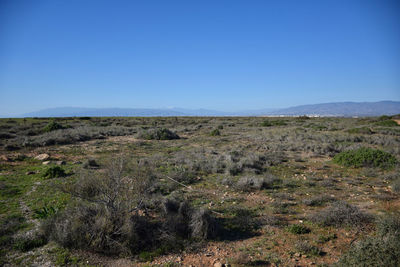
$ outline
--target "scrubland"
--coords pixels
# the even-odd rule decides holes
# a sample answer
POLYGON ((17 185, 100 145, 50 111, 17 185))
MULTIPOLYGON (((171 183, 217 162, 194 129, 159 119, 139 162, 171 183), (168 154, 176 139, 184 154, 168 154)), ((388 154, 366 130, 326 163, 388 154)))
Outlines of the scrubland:
POLYGON ((399 117, 349 118, 311 118, 304 116, 288 118, 238 117, 80 118, 51 118, 0 119, 0 265, 9 266, 309 266, 400 266, 400 126, 393 120, 399 117))

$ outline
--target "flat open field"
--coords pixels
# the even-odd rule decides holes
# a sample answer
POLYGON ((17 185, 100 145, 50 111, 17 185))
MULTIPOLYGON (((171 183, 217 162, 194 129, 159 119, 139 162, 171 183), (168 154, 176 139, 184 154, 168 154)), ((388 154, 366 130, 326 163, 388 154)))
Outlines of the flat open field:
POLYGON ((341 266, 398 266, 400 254, 400 221, 398 213, 400 206, 400 126, 391 117, 375 118, 322 118, 202 117, 120 118, 49 118, 0 119, 0 265, 11 266, 225 266, 327 266, 333 264, 341 266))

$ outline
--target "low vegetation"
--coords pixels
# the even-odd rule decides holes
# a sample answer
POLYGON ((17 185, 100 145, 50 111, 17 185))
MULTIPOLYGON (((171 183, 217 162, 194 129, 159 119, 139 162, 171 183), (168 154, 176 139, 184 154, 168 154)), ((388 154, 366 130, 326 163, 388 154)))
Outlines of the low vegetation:
POLYGON ((115 266, 119 264, 135 266, 211 266, 215 265, 236 266, 399 266, 399 226, 398 203, 400 195, 400 130, 392 122, 393 117, 369 118, 313 118, 304 116, 296 118, 234 117, 82 118, 52 118, 0 119, 0 266, 115 266))

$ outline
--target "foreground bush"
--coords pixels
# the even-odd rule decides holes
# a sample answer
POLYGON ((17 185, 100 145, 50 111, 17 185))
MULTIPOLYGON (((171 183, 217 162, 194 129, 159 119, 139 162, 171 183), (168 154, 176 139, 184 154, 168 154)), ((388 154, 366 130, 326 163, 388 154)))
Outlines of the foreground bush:
POLYGON ((327 208, 311 216, 310 219, 314 222, 320 224, 324 226, 335 226, 337 227, 346 225, 348 226, 361 227, 368 223, 372 222, 372 216, 361 211, 355 206, 349 204, 343 201, 337 201, 327 208))
POLYGON ((214 238, 217 234, 217 223, 208 211, 192 209, 186 202, 167 200, 162 203, 152 195, 153 177, 151 170, 137 164, 129 168, 125 160, 117 158, 105 166, 104 172, 91 172, 83 173, 77 183, 66 189, 79 201, 47 220, 43 225, 44 230, 50 238, 64 247, 88 250, 105 254, 120 255, 133 255, 145 251, 158 250, 164 252, 181 249, 184 241, 190 238, 199 239, 205 239, 214 238))
POLYGON ((348 252, 343 255, 336 265, 337 266, 376 266, 395 267, 400 266, 400 217, 398 213, 394 215, 390 215, 385 217, 379 221, 377 227, 378 229, 376 235, 357 242, 350 248, 348 252))
POLYGON ((348 167, 377 167, 385 169, 393 168, 397 162, 396 158, 392 155, 386 152, 380 150, 368 148, 361 148, 359 149, 342 152, 334 156, 333 161, 338 164, 348 167))
POLYGON ((180 139, 180 138, 177 134, 173 132, 168 129, 164 128, 159 128, 161 129, 151 129, 144 131, 140 132, 138 136, 140 138, 148 140, 167 140, 180 139))

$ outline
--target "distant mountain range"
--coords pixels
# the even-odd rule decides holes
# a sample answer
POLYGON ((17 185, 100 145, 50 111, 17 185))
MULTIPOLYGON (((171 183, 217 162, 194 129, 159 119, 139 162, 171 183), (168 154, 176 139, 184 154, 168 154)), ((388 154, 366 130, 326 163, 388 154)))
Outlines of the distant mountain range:
POLYGON ((348 102, 328 103, 298 106, 282 109, 277 110, 269 113, 269 115, 286 115, 290 116, 303 115, 334 116, 342 116, 346 117, 357 116, 370 116, 391 115, 400 114, 400 102, 396 101, 382 101, 378 102, 348 102))
POLYGON ((251 110, 235 112, 226 112, 203 109, 187 109, 175 108, 153 109, 119 108, 85 108, 67 107, 46 109, 34 112, 24 114, 18 117, 71 117, 92 116, 96 117, 119 116, 205 116, 299 116, 303 115, 314 116, 339 116, 344 117, 361 116, 375 116, 400 114, 400 102, 396 101, 382 101, 378 102, 345 102, 304 105, 280 109, 273 109, 251 110))

